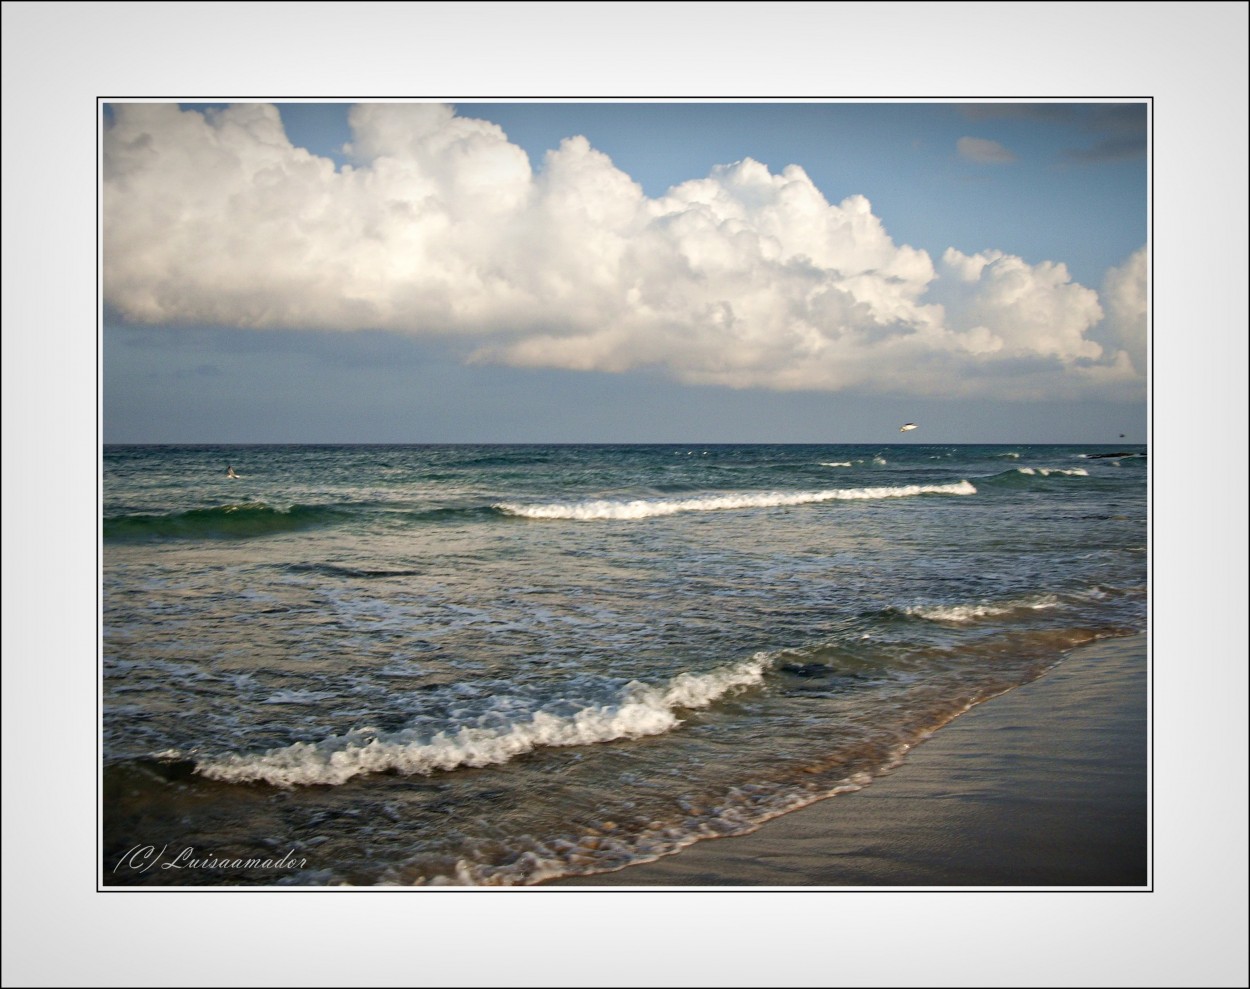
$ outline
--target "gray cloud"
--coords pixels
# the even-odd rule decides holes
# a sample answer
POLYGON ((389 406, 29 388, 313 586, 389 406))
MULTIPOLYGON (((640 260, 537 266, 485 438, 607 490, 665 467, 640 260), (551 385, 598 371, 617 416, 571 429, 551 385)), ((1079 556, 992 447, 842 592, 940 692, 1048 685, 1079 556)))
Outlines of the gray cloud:
POLYGON ((984 120, 1011 119, 1053 123, 1074 123, 1082 113, 1081 104, 1042 103, 974 103, 959 105, 958 109, 967 119, 979 121, 984 120))
POLYGON ((1017 160, 1016 155, 999 143, 994 140, 964 136, 958 139, 956 143, 957 151, 962 158, 980 164, 1004 164, 1013 162, 1017 160))
POLYGON ((1068 148, 1060 153, 1065 162, 1077 164, 1100 164, 1135 159, 1145 155, 1147 147, 1147 105, 1143 102, 1131 103, 993 103, 961 105, 959 109, 964 116, 973 121, 1004 120, 1026 121, 1043 125, 1061 125, 1087 133, 1094 142, 1086 146, 1068 148))
POLYGON ((1146 152, 1146 138, 1143 134, 1106 138, 1086 148, 1064 149, 1063 156, 1067 161, 1083 164, 1097 164, 1129 160, 1142 157, 1146 152))

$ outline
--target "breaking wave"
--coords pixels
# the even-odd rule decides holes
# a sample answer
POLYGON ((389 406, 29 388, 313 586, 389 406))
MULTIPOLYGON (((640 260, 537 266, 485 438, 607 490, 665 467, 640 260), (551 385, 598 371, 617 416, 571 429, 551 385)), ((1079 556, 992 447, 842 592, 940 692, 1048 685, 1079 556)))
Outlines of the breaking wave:
POLYGON ((493 507, 508 515, 534 519, 603 520, 629 520, 672 515, 683 512, 785 507, 841 500, 868 500, 933 495, 975 495, 977 489, 965 479, 956 483, 933 485, 914 485, 825 490, 821 491, 738 493, 702 496, 680 499, 645 499, 627 500, 593 499, 580 501, 531 504, 501 503, 493 507))
POLYGON ((1088 471, 1083 468, 1073 468, 1069 469, 1061 468, 1035 468, 1026 466, 1015 468, 1016 472, 1026 475, 1039 475, 1044 477, 1052 475, 1073 476, 1089 476, 1088 471))
POLYGON ((570 715, 540 710, 502 725, 472 725, 423 737, 413 730, 381 734, 367 728, 314 743, 298 743, 259 754, 230 754, 197 762, 196 772, 208 778, 233 783, 263 782, 280 787, 307 785, 339 785, 358 775, 385 772, 426 775, 458 769, 504 763, 539 748, 586 745, 663 734, 681 725, 678 710, 706 707, 734 690, 759 684, 774 660, 761 652, 749 660, 703 674, 682 673, 658 688, 635 681, 625 686, 613 703, 585 706, 570 715))
POLYGON ((906 614, 932 621, 959 623, 968 623, 983 618, 1007 615, 1011 613, 1054 608, 1061 605, 1060 599, 1051 593, 1021 600, 998 602, 982 602, 953 605, 932 605, 916 606, 903 609, 906 614))

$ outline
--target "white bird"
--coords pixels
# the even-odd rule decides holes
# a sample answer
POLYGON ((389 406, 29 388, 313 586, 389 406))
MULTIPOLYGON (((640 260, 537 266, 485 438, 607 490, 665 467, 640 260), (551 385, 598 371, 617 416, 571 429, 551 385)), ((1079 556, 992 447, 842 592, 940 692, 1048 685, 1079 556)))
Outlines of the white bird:
POLYGON ((918 428, 916 423, 907 423, 900 427, 900 432, 904 432, 914 430, 918 428))

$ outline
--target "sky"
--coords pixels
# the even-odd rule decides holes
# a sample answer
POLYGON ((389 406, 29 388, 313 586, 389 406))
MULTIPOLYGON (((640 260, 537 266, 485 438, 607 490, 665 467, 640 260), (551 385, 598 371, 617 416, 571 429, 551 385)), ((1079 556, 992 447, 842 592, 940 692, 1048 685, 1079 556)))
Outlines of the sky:
POLYGON ((379 103, 102 103, 104 441, 111 442, 884 442, 909 420, 923 442, 1145 442, 1147 383, 1147 103, 731 103, 409 102, 379 103))

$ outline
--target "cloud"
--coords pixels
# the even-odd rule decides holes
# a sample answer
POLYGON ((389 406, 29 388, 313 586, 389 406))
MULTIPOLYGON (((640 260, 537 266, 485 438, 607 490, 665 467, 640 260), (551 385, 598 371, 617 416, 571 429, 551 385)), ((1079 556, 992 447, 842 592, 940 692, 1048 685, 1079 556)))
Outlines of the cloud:
POLYGON ((960 104, 958 108, 967 119, 979 121, 1001 119, 1062 123, 1072 122, 1080 112, 1080 104, 1040 103, 1004 103, 980 103, 960 104))
POLYGON ((958 139, 956 143, 957 151, 962 158, 980 164, 1004 164, 1013 162, 1017 160, 1016 155, 999 143, 992 140, 965 136, 958 139))
POLYGON ((1096 292, 1072 282, 1064 264, 1044 262, 1032 267, 1020 258, 993 251, 968 256, 950 247, 941 258, 944 270, 943 291, 948 328, 979 340, 978 351, 1020 356, 1031 354, 1054 357, 1064 361, 1101 358, 1102 346, 1086 337, 1086 332, 1104 317, 1096 292))
POLYGON ((964 116, 974 121, 1014 120, 1037 124, 1057 125, 1085 132, 1094 139, 1094 143, 1084 147, 1063 149, 1061 159, 1065 162, 1075 164, 1103 164, 1142 158, 1147 151, 1147 104, 1143 102, 1131 103, 1046 103, 1042 104, 1010 103, 966 104, 959 107, 964 116))
POLYGON ((1086 147, 1065 149, 1062 154, 1065 160, 1081 164, 1102 164, 1143 158, 1147 150, 1147 108, 1145 103, 1129 104, 1095 104, 1089 106, 1081 122, 1081 127, 1095 139, 1093 144, 1086 147))
POLYGON ((1103 282, 1102 296, 1107 313, 1104 333, 1112 345, 1120 347, 1128 354, 1137 373, 1145 375, 1147 367, 1147 250, 1143 247, 1131 255, 1122 265, 1108 270, 1103 282))
POLYGON ((124 321, 164 326, 217 325, 243 328, 336 331, 381 330, 448 340, 473 361, 608 372, 657 367, 685 382, 791 390, 891 389, 923 394, 1001 396, 1078 394, 1090 388, 1142 389, 1132 365, 1094 341, 1088 332, 1103 318, 1096 292, 1071 282, 1063 264, 1033 264, 996 252, 968 255, 949 249, 936 268, 927 252, 895 243, 862 195, 830 203, 797 164, 775 172, 751 158, 725 165, 653 198, 583 137, 568 137, 535 168, 498 126, 431 104, 361 105, 349 114, 353 137, 342 169, 289 143, 276 108, 253 103, 200 114, 167 104, 117 105, 104 135, 104 293, 106 307, 124 321))
POLYGON ((1066 149, 1062 152, 1064 158, 1069 161, 1082 164, 1098 164, 1130 160, 1143 157, 1146 151, 1146 138, 1144 133, 1139 135, 1128 135, 1105 138, 1086 148, 1066 149))

